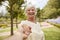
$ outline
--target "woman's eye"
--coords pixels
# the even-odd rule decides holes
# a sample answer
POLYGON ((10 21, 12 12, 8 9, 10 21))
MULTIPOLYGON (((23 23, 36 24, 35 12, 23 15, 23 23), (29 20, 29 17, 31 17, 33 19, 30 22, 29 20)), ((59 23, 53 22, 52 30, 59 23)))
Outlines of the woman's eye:
POLYGON ((29 11, 31 10, 26 10, 29 11))
POLYGON ((34 11, 34 9, 31 10, 34 11))

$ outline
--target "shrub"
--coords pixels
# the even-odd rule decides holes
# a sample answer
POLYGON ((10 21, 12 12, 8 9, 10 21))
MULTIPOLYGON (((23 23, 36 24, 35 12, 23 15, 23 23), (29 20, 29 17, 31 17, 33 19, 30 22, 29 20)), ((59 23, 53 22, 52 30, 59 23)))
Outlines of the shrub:
POLYGON ((2 28, 6 28, 7 26, 7 24, 0 24, 1 29, 2 28))
POLYGON ((48 22, 49 23, 59 28, 60 28, 60 24, 56 23, 48 22))

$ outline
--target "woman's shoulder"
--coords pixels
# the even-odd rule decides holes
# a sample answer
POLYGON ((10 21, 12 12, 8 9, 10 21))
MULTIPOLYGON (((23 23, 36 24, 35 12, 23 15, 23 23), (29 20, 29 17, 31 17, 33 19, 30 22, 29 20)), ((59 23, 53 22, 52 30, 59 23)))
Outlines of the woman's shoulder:
POLYGON ((18 25, 19 27, 26 23, 25 20, 22 20, 18 25))
POLYGON ((22 24, 26 24, 28 22, 25 20, 23 20, 19 23, 22 24))
POLYGON ((26 21, 27 20, 22 20, 21 23, 26 21))
POLYGON ((25 20, 23 20, 19 23, 21 23, 25 22, 25 20))

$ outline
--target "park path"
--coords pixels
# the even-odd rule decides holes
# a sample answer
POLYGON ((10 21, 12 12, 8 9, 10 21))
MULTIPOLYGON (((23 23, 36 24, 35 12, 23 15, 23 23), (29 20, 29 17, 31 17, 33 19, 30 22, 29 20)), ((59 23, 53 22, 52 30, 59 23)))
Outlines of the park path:
MULTIPOLYGON (((4 36, 12 34, 9 32, 2 32, 4 33, 0 33, 0 36, 4 36)), ((13 32, 16 33, 16 31, 13 32)))
MULTIPOLYGON (((12 36, 8 38, 3 40, 20 40, 18 33, 15 31, 13 36, 12 36)), ((40 23, 42 28, 47 28, 54 27, 54 26, 46 22, 42 22, 40 23)), ((0 36, 10 35, 10 32, 3 32, 5 33, 0 33, 0 36)))
POLYGON ((42 22, 40 23, 42 28, 48 28, 53 27, 55 26, 51 24, 46 22, 42 22))

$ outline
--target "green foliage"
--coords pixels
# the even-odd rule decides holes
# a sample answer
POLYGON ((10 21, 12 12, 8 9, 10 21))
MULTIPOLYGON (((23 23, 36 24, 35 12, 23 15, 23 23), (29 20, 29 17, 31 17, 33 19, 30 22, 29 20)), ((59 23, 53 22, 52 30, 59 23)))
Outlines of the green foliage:
POLYGON ((40 17, 40 10, 41 9, 37 8, 37 17, 40 17))
POLYGON ((60 0, 52 0, 54 1, 50 0, 49 0, 45 8, 54 8, 59 9, 60 7, 60 0))
MULTIPOLYGON (((21 6, 24 2, 24 0, 8 0, 10 4, 10 7, 12 5, 12 10, 13 18, 19 17, 20 14, 22 17, 23 13, 23 9, 22 11, 21 6), (11 4, 11 3, 12 3, 13 4, 11 4)), ((12 12, 10 10, 11 8, 9 8, 9 12, 12 12)), ((21 17, 20 16, 20 18, 21 18, 21 17)))
POLYGON ((54 1, 50 0, 49 0, 47 4, 43 10, 44 12, 43 13, 43 17, 46 18, 57 18, 55 17, 60 16, 60 0, 52 0, 54 1))
POLYGON ((2 2, 6 0, 0 0, 0 5, 2 5, 2 2))
POLYGON ((0 24, 1 29, 2 28, 4 28, 8 27, 7 24, 0 24))
POLYGON ((39 22, 40 22, 41 12, 39 8, 37 8, 37 12, 36 17, 39 22))

